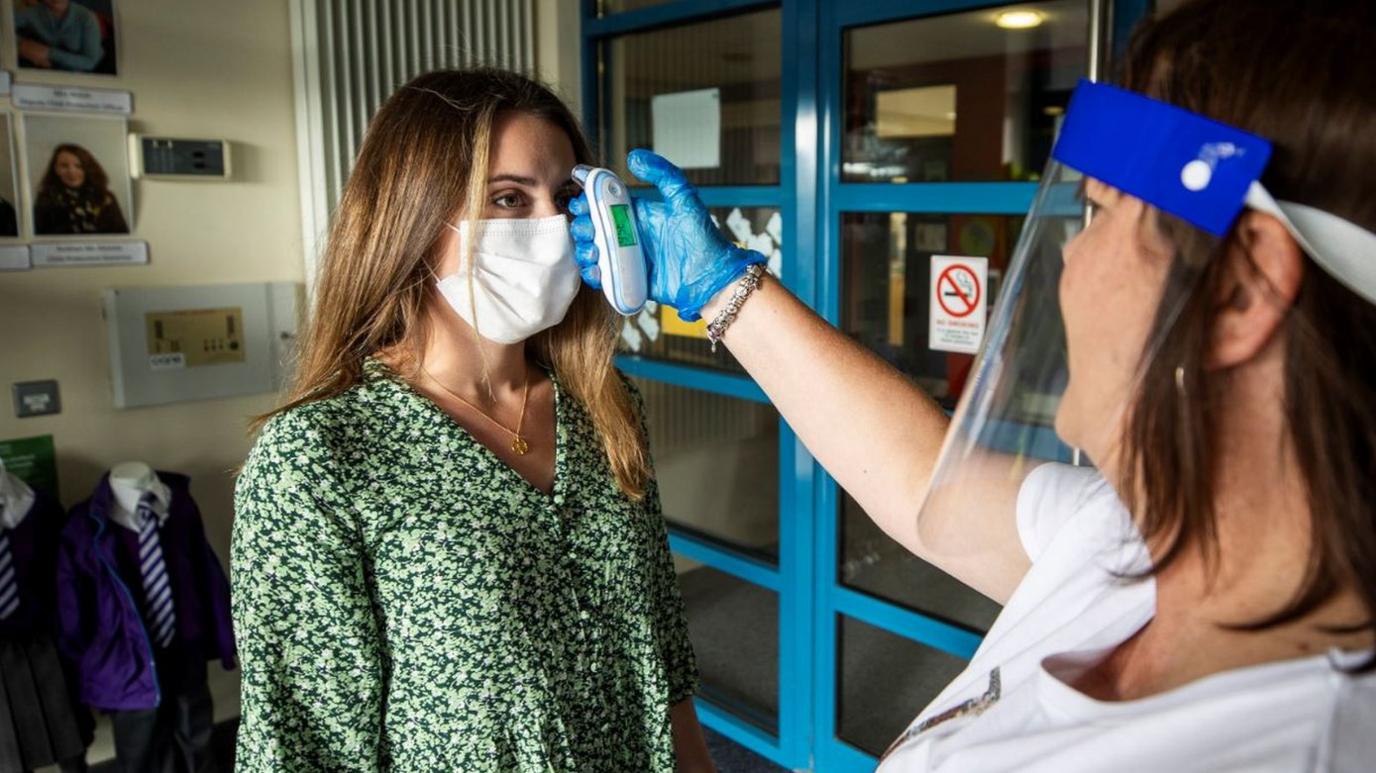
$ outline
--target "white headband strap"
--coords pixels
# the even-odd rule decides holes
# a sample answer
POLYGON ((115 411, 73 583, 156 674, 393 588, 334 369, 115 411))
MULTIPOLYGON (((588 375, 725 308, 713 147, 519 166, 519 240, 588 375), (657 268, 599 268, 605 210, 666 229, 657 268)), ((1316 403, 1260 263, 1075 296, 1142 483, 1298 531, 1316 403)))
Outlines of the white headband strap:
POLYGON ((1376 304, 1376 234, 1338 216, 1306 205, 1285 201, 1278 201, 1258 182, 1253 182, 1244 201, 1248 207, 1277 217, 1311 258, 1329 274, 1370 303, 1376 304))

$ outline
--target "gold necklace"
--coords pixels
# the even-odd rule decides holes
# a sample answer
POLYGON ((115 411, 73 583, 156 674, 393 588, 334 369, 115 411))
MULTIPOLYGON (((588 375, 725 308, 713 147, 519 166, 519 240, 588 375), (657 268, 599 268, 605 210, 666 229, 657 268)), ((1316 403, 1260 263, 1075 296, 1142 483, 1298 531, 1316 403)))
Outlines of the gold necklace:
POLYGON ((530 448, 528 441, 523 437, 521 432, 527 405, 529 388, 529 368, 526 369, 522 406, 516 430, 510 429, 480 408, 449 389, 422 365, 421 369, 435 384, 452 397, 473 410, 504 431, 512 435, 511 448, 512 452, 519 456, 524 456, 529 452, 530 448))

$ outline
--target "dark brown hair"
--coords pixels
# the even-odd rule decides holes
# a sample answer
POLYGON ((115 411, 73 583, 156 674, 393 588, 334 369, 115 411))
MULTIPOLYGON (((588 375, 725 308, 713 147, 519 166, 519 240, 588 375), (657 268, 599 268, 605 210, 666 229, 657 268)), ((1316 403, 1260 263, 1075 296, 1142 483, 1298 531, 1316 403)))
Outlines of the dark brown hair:
MULTIPOLYGON (((1376 42, 1376 4, 1366 0, 1316 0, 1299 4, 1280 0, 1195 0, 1137 30, 1126 58, 1121 79, 1123 86, 1268 138, 1275 151, 1261 181, 1276 198, 1311 205, 1376 231, 1376 69, 1369 60, 1376 42)), ((1284 411, 1311 512, 1311 544, 1305 577, 1290 599, 1279 599, 1275 610, 1258 620, 1238 621, 1237 629, 1260 630, 1301 619, 1343 589, 1353 588, 1367 608, 1367 621, 1341 631, 1373 630, 1376 601, 1376 308, 1307 259, 1301 287, 1279 332, 1285 339, 1284 411)), ((1166 546, 1153 571, 1160 571, 1191 548, 1217 558, 1217 528, 1214 500, 1220 455, 1218 417, 1228 375, 1204 367, 1220 288, 1225 279, 1223 252, 1237 237, 1216 238, 1159 211, 1154 219, 1176 249, 1139 391, 1126 432, 1122 487, 1148 539, 1163 539, 1166 546)), ((1370 659, 1361 670, 1376 668, 1370 659)))
POLYGON ((108 178, 103 168, 93 155, 83 147, 69 142, 57 146, 52 153, 46 171, 39 185, 38 196, 54 196, 66 186, 57 174, 55 169, 58 156, 62 153, 67 153, 76 157, 82 166, 84 175, 82 189, 91 190, 102 193, 108 191, 108 178))
MULTIPOLYGON (((425 343, 422 321, 445 226, 460 217, 480 219, 486 197, 490 144, 495 120, 508 111, 532 115, 562 128, 572 144, 576 163, 591 163, 593 154, 572 113, 549 88, 524 76, 496 69, 440 70, 418 76, 395 92, 371 119, 363 143, 333 219, 316 286, 315 301, 286 403, 260 421, 298 406, 339 395, 362 381, 364 360, 386 350, 400 355, 405 375, 412 378, 425 343)), ((562 322, 530 339, 531 354, 555 373, 564 389, 587 409, 600 436, 618 486, 630 497, 641 498, 649 482, 649 460, 632 397, 613 366, 616 336, 612 313, 598 292, 583 287, 562 322)))

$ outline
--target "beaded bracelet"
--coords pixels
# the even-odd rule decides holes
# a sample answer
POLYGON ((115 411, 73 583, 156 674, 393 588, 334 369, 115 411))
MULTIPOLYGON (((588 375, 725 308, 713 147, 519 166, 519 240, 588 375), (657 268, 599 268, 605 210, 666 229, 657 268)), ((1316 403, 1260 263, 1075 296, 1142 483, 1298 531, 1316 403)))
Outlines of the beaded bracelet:
POLYGON ((759 286, 764 272, 763 266, 757 263, 749 266, 737 285, 733 294, 723 309, 707 327, 707 336, 711 345, 711 350, 714 354, 718 343, 723 337, 728 327, 733 323, 743 304, 759 286))

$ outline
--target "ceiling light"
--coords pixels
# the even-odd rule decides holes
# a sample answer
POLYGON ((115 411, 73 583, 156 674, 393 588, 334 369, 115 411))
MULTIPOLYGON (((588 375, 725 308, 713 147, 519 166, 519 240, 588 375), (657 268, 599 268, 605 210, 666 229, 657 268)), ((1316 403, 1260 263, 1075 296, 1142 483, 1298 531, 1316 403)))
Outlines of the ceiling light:
POLYGON ((1031 10, 1010 10, 998 14, 995 18, 996 25, 1001 28, 1013 30, 1030 29, 1040 26, 1045 20, 1045 14, 1039 11, 1031 10))

